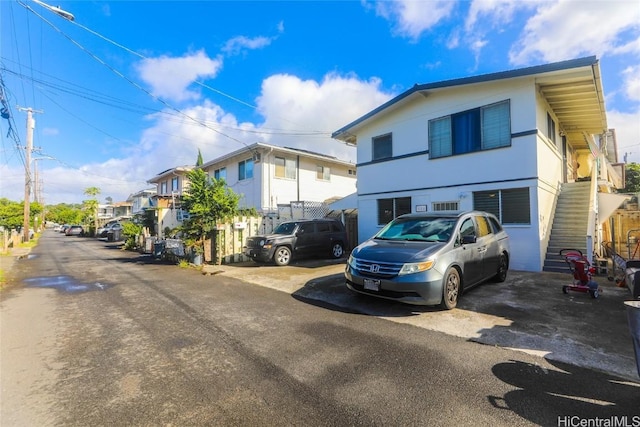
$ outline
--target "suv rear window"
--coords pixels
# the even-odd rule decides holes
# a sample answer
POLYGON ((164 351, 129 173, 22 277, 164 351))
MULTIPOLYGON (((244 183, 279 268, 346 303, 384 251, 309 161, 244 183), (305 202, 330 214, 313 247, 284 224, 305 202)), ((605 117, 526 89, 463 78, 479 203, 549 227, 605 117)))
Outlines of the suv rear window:
POLYGON ((330 231, 330 227, 329 223, 325 222, 317 222, 317 232, 324 232, 322 233, 328 232, 330 231))
POLYGON ((299 230, 300 232, 307 233, 313 233, 314 231, 314 224, 312 223, 304 223, 300 225, 299 230))

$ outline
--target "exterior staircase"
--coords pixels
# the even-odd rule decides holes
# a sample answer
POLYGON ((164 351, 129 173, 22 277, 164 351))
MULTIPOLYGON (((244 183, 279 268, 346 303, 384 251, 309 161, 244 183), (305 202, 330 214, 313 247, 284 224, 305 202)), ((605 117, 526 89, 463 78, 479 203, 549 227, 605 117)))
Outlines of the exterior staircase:
POLYGON ((583 181, 579 182, 567 183, 562 185, 556 208, 545 259, 542 271, 570 273, 569 268, 563 257, 558 254, 561 249, 577 249, 586 255, 586 237, 588 229, 588 220, 589 214, 588 210, 590 193, 590 181, 583 181))

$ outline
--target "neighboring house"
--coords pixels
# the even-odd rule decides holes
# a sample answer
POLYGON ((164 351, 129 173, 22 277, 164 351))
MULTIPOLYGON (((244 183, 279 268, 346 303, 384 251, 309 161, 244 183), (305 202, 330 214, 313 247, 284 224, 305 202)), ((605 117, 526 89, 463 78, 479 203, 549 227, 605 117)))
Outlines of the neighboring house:
POLYGON ((406 212, 484 210, 497 214, 510 236, 512 252, 510 267, 517 270, 540 271, 557 262, 557 251, 565 245, 575 246, 589 255, 600 250, 602 228, 609 213, 599 209, 598 192, 609 193, 624 186, 622 165, 618 164, 614 133, 608 130, 599 63, 595 56, 508 71, 415 86, 333 133, 334 138, 357 145, 358 184, 357 197, 359 241, 365 240, 396 216, 406 212))
POLYGON ((131 218, 132 214, 132 203, 128 201, 123 202, 117 202, 113 203, 113 207, 114 217, 122 219, 127 219, 131 218))
POLYGON ((114 206, 111 204, 99 204, 98 207, 98 219, 102 221, 103 220, 109 220, 114 218, 114 206))
POLYGON ((326 205, 322 210, 323 203, 330 199, 343 197, 356 191, 356 168, 354 164, 337 158, 305 150, 280 147, 262 143, 256 143, 203 164, 202 168, 211 177, 224 180, 233 191, 241 196, 239 208, 254 208, 262 215, 273 215, 311 218, 321 216, 327 209, 326 205))
POLYGON ((182 220, 186 218, 186 214, 181 208, 181 196, 183 192, 188 186, 189 182, 185 175, 195 166, 183 166, 165 170, 147 182, 156 185, 156 193, 153 197, 153 204, 156 208, 156 232, 159 238, 165 237, 165 230, 174 228, 181 224, 182 220))
POLYGON ((152 188, 139 191, 135 193, 131 194, 127 200, 132 205, 131 211, 132 215, 142 215, 147 210, 155 208, 155 196, 157 193, 156 188, 152 188))
POLYGON ((98 222, 101 226, 113 220, 120 220, 127 219, 131 218, 132 214, 132 204, 128 201, 123 202, 118 202, 98 205, 98 222))

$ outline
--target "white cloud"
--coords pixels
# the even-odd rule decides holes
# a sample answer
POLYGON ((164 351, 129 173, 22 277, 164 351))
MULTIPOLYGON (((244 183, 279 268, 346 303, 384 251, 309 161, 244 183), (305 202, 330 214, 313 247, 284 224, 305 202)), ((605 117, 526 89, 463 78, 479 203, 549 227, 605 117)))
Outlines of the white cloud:
POLYGON ((615 129, 618 149, 619 161, 622 162, 625 152, 629 154, 629 162, 640 163, 640 110, 628 113, 613 110, 607 112, 608 124, 609 128, 615 129))
POLYGON ((262 36, 253 38, 249 38, 245 36, 237 36, 227 41, 222 49, 227 55, 237 55, 247 50, 252 50, 264 48, 264 47, 269 45, 273 40, 273 38, 266 37, 262 36))
POLYGON ((619 37, 626 31, 637 30, 640 19, 640 9, 635 1, 594 1, 580 2, 568 0, 562 0, 555 2, 544 2, 540 4, 535 15, 529 19, 519 40, 512 47, 509 55, 511 64, 521 65, 541 60, 545 62, 553 62, 589 54, 601 56, 613 53, 624 46, 619 37))
POLYGON ((473 0, 470 5, 467 17, 465 21, 465 30, 468 32, 478 31, 478 30, 495 28, 510 22, 518 9, 533 7, 538 1, 531 0, 527 1, 501 0, 473 0))
POLYGON ((506 27, 512 23, 517 13, 522 10, 534 9, 540 3, 546 0, 531 0, 525 1, 503 0, 473 0, 470 4, 463 27, 454 29, 447 42, 447 47, 450 49, 456 48, 463 44, 469 48, 474 54, 475 62, 477 68, 482 52, 485 47, 489 45, 491 38, 489 34, 495 32, 502 33, 506 27))
POLYGON ((200 98, 200 94, 187 89, 194 81, 204 77, 210 78, 215 77, 222 67, 223 63, 220 57, 212 59, 208 57, 204 50, 193 53, 187 54, 181 57, 175 57, 161 56, 157 58, 147 58, 138 63, 136 67, 142 79, 151 86, 151 93, 155 96, 167 100, 178 101, 195 100, 200 98))
POLYGON ((623 74, 625 91, 625 96, 629 99, 633 101, 640 101, 640 65, 636 65, 627 67, 622 73, 623 74))
POLYGON ((394 32, 401 36, 413 39, 418 39, 423 32, 430 29, 446 18, 450 16, 457 2, 450 0, 433 0, 429 1, 407 0, 397 0, 395 1, 380 1, 376 2, 375 7, 376 13, 380 16, 394 23, 394 32))
POLYGON ((262 92, 257 102, 259 112, 266 118, 261 127, 268 129, 271 134, 265 134, 266 141, 275 145, 295 147, 333 155, 345 160, 355 161, 355 150, 329 137, 332 132, 344 126, 390 99, 391 95, 380 90, 380 79, 373 78, 367 81, 360 80, 355 76, 340 76, 336 74, 327 74, 321 82, 310 80, 303 80, 291 75, 275 75, 268 78, 262 83, 262 92), (310 136, 309 131, 318 133, 310 136))

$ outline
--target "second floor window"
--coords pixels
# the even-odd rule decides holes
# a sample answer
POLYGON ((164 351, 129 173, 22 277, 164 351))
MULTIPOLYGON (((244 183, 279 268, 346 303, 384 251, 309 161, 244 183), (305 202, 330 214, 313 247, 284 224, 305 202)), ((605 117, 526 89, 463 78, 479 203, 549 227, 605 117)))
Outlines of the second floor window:
POLYGON ((241 180, 249 179, 253 178, 253 160, 249 159, 248 159, 238 163, 238 179, 241 180))
POLYGON ((328 167, 318 165, 317 168, 316 179, 320 180, 329 181, 330 179, 330 168, 328 167))
POLYGON ((163 195, 164 195, 168 193, 167 188, 167 183, 168 182, 164 181, 160 184, 160 194, 163 195))
POLYGON ((177 191, 179 191, 179 178, 177 177, 173 177, 171 181, 171 190, 172 192, 177 191))
POLYGON ((510 101, 503 101, 498 103, 458 113, 429 121, 429 148, 430 158, 437 158, 508 146, 511 144, 510 110, 510 101))
POLYGON ((221 169, 216 169, 214 172, 214 179, 218 180, 222 180, 221 179, 226 181, 226 168, 219 168, 221 169))
POLYGON ((296 161, 292 159, 289 159, 281 157, 275 157, 275 176, 281 178, 296 179, 296 161))
POLYGON ((547 114, 547 136, 552 142, 556 143, 556 124, 552 116, 548 113, 547 114))
POLYGON ((372 138, 372 160, 379 160, 393 157, 392 156, 392 133, 372 138))

